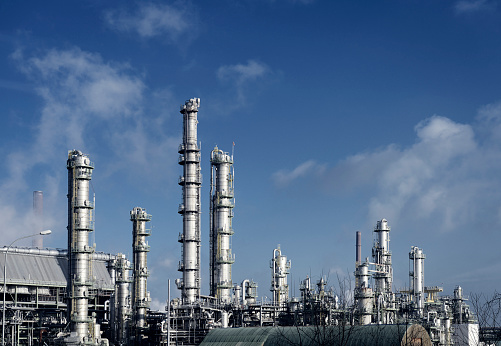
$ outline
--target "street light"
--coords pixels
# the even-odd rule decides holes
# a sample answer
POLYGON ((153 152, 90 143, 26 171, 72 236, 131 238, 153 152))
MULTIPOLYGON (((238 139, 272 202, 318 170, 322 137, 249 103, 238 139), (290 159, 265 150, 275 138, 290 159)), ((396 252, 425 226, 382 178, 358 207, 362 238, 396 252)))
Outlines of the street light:
POLYGON ((3 288, 3 298, 2 331, 2 345, 5 346, 5 328, 6 322, 5 317, 6 307, 5 309, 6 303, 6 276, 7 260, 7 256, 8 252, 13 244, 17 241, 23 239, 40 235, 47 235, 51 234, 51 230, 44 230, 44 231, 34 234, 26 236, 21 237, 16 239, 8 246, 4 256, 3 281, 4 279, 3 288))

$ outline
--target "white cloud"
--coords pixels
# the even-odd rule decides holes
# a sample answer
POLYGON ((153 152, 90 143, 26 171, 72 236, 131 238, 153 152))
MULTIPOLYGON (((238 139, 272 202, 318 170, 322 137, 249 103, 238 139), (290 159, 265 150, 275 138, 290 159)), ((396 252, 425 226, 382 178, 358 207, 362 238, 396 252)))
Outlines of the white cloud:
POLYGON ((130 33, 134 33, 143 38, 164 37, 171 41, 176 41, 181 37, 186 37, 186 35, 192 35, 197 21, 197 16, 195 12, 186 7, 182 7, 164 4, 146 3, 140 3, 138 9, 131 14, 123 10, 113 10, 105 13, 105 18, 108 25, 117 31, 130 33))
MULTIPOLYGON (((251 92, 255 92, 258 88, 256 88, 257 83, 262 82, 268 77, 272 75, 272 71, 266 64, 253 60, 249 60, 244 64, 241 63, 233 65, 224 65, 218 68, 216 75, 220 82, 229 86, 231 93, 236 93, 235 102, 233 102, 233 107, 229 107, 231 111, 242 107, 246 105, 248 96, 251 92)), ((219 108, 224 109, 224 106, 219 108)), ((228 112, 228 107, 226 106, 228 112)))
POLYGON ((243 64, 229 65, 221 66, 217 71, 217 77, 221 80, 230 80, 234 81, 237 85, 241 85, 247 82, 252 81, 264 76, 265 74, 269 72, 269 68, 264 64, 258 62, 254 60, 248 60, 247 64, 243 64))
POLYGON ((155 179, 161 179, 160 174, 169 175, 169 161, 155 159, 167 152, 175 152, 179 139, 167 136, 157 124, 163 121, 145 115, 143 110, 146 98, 144 94, 146 89, 141 76, 133 71, 127 64, 103 61, 100 55, 74 48, 66 50, 52 49, 38 56, 26 57, 18 50, 11 57, 34 87, 42 101, 39 117, 28 131, 25 144, 4 158, 6 177, 0 183, 0 211, 9 218, 3 220, 11 226, 6 241, 13 238, 12 234, 25 234, 30 231, 31 189, 52 190, 44 195, 44 201, 51 213, 45 213, 46 228, 65 229, 65 195, 57 192, 58 182, 66 176, 60 172, 60 166, 64 167, 66 149, 79 149, 90 155, 92 160, 97 158, 92 154, 99 151, 103 155, 113 155, 120 164, 114 164, 104 159, 100 165, 104 176, 119 169, 131 176, 140 175, 144 181, 154 183, 155 179), (35 175, 44 188, 28 186, 27 181, 31 175, 35 175), (98 151, 96 142, 101 145, 98 151))
POLYGON ((498 178, 501 172, 501 104, 494 104, 480 108, 475 124, 461 124, 445 117, 433 116, 416 125, 416 142, 407 148, 399 148, 395 145, 355 155, 339 162, 333 167, 328 168, 310 160, 289 171, 285 170, 274 173, 273 178, 284 187, 292 181, 298 181, 316 172, 321 172, 317 180, 322 187, 323 192, 326 186, 337 194, 340 190, 355 189, 365 196, 367 203, 368 220, 388 219, 393 227, 398 228, 402 222, 407 225, 419 223, 433 225, 435 231, 448 232, 467 225, 475 227, 478 220, 493 227, 501 225, 501 185, 498 178), (323 170, 314 169, 320 166, 323 170))
POLYGON ((456 14, 463 14, 476 12, 483 11, 488 11, 496 9, 496 3, 492 1, 486 0, 462 0, 457 2, 456 2, 454 6, 454 10, 456 14))
POLYGON ((288 185, 295 180, 300 178, 314 175, 315 176, 322 175, 326 166, 317 164, 314 160, 309 160, 297 166, 297 167, 292 170, 285 170, 285 169, 278 171, 273 174, 272 178, 277 186, 283 187, 288 185))

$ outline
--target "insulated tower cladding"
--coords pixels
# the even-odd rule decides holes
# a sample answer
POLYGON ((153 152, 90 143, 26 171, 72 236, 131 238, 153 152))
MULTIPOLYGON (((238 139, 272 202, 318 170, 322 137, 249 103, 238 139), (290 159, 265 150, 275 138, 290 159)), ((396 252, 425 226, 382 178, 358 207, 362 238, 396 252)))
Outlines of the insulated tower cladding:
POLYGON ((185 102, 180 111, 183 116, 183 142, 179 148, 179 164, 183 166, 183 176, 180 177, 179 182, 183 189, 183 202, 179 207, 179 213, 183 215, 183 233, 179 235, 179 240, 182 244, 182 260, 179 264, 178 270, 183 274, 182 279, 177 279, 176 283, 181 292, 181 296, 184 303, 189 304, 193 303, 200 295, 200 251, 201 239, 200 230, 201 226, 200 217, 201 208, 200 197, 201 178, 200 167, 200 150, 197 143, 197 114, 200 103, 200 98, 194 98, 185 102))
POLYGON ((93 320, 88 314, 88 301, 91 297, 89 289, 92 285, 91 258, 94 248, 88 245, 89 232, 93 232, 94 224, 92 216, 93 204, 89 198, 89 185, 94 167, 87 156, 77 150, 73 150, 68 153, 67 167, 68 171, 68 257, 69 261, 68 268, 69 275, 68 286, 68 294, 70 301, 68 305, 68 310, 71 323, 71 332, 82 342, 92 343, 92 340, 88 340, 88 336, 93 333, 92 326, 93 320))
POLYGON ((133 296, 134 330, 136 333, 136 343, 141 345, 142 330, 147 327, 146 322, 146 313, 150 303, 147 290, 147 279, 149 275, 147 267, 147 254, 150 248, 146 240, 146 236, 151 236, 151 231, 146 228, 146 222, 151 221, 151 215, 147 214, 145 210, 139 207, 135 207, 130 213, 130 219, 133 223, 133 275, 134 279, 133 288, 133 296))
POLYGON ((214 296, 224 303, 231 303, 231 291, 233 286, 231 274, 231 267, 234 262, 234 256, 231 252, 231 237, 234 233, 232 226, 233 209, 234 205, 233 173, 233 157, 226 153, 220 150, 216 146, 211 153, 211 187, 210 222, 210 295, 214 296))

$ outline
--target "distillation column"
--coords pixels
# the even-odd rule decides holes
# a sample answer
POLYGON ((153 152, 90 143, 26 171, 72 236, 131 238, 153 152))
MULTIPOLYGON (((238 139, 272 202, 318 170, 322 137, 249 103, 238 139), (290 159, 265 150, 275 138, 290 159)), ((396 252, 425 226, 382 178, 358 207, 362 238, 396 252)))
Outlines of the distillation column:
POLYGON ((185 102, 180 111, 183 115, 183 142, 179 148, 179 164, 183 166, 183 176, 179 178, 179 183, 183 188, 183 202, 179 207, 179 213, 183 215, 183 233, 179 235, 179 240, 182 244, 182 260, 179 264, 178 270, 182 272, 182 279, 176 279, 176 285, 181 291, 181 296, 184 303, 190 304, 200 297, 200 251, 201 239, 200 230, 201 226, 200 219, 200 188, 201 184, 200 161, 200 150, 197 143, 197 114, 201 99, 195 98, 185 102))
POLYGON ((150 248, 145 238, 151 235, 151 231, 146 228, 146 222, 151 221, 151 215, 147 214, 145 210, 139 207, 135 207, 130 213, 130 219, 133 223, 133 279, 134 279, 132 296, 133 298, 133 314, 134 328, 136 344, 141 344, 142 340, 142 333, 146 325, 146 313, 149 306, 149 298, 147 290, 147 279, 149 275, 147 267, 147 253, 150 248))
POLYGON ((231 274, 231 267, 234 262, 234 254, 231 253, 231 237, 234 233, 232 226, 233 209, 234 205, 233 173, 233 157, 226 153, 220 150, 216 146, 211 153, 211 183, 210 228, 210 295, 214 296, 224 303, 231 303, 231 291, 233 286, 231 274))
POLYGON ((415 303, 414 303, 419 317, 423 317, 424 301, 424 260, 426 257, 422 250, 417 247, 412 246, 409 254, 409 258, 412 263, 412 268, 409 272, 409 282, 410 292, 414 297, 415 303))
POLYGON ((270 268, 272 269, 272 278, 271 287, 270 291, 273 292, 273 303, 280 306, 281 305, 288 301, 289 295, 289 287, 287 281, 287 276, 290 272, 291 264, 291 260, 287 261, 287 257, 281 254, 280 245, 273 251, 273 257, 270 264, 270 268))
POLYGON ((89 232, 93 231, 94 227, 92 215, 93 204, 89 199, 89 187, 92 174, 93 166, 88 157, 77 150, 73 150, 68 153, 67 167, 68 171, 68 250, 69 266, 68 294, 70 298, 68 310, 71 323, 71 333, 81 342, 92 343, 88 336, 93 334, 92 318, 88 316, 88 301, 91 297, 89 289, 92 285, 91 262, 91 255, 95 249, 88 245, 89 232))
POLYGON ((377 323, 393 323, 392 319, 394 315, 395 301, 392 291, 393 272, 392 271, 391 253, 389 249, 389 236, 390 228, 386 219, 379 220, 374 230, 374 241, 372 250, 372 254, 375 268, 373 277, 374 277, 375 302, 377 310, 377 323))
POLYGON ((361 261, 361 232, 357 231, 356 234, 356 258, 355 281, 355 289, 354 296, 356 304, 356 314, 358 318, 358 324, 365 325, 372 323, 373 301, 373 294, 372 289, 369 285, 369 280, 370 276, 369 271, 369 265, 368 258, 363 264, 361 261))
POLYGON ((374 230, 375 236, 372 252, 373 258, 375 265, 375 272, 374 276, 375 280, 375 291, 379 294, 391 293, 392 289, 392 280, 393 278, 391 260, 391 253, 389 250, 389 237, 390 227, 389 227, 386 219, 379 220, 374 230))
POLYGON ((115 339, 117 345, 125 345, 128 340, 128 333, 130 316, 129 287, 132 281, 129 274, 131 267, 129 260, 127 260, 124 254, 118 254, 115 265, 116 270, 115 289, 115 304, 114 308, 116 312, 115 315, 116 322, 114 327, 115 329, 115 339))

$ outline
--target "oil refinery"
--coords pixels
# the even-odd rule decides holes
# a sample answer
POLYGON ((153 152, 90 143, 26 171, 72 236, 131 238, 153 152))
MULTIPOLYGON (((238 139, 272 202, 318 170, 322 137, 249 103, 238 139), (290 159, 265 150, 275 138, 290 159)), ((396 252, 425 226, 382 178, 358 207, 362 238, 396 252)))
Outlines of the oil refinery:
MULTIPOLYGON (((170 284, 165 293, 166 306, 164 311, 152 311, 148 282, 151 273, 148 269, 149 236, 153 234, 148 226, 153 217, 143 207, 131 206, 130 217, 132 224, 132 258, 127 258, 123 253, 111 254, 96 252, 96 244, 89 244, 89 234, 94 231, 94 215, 95 202, 89 188, 95 166, 88 155, 78 150, 70 150, 67 159, 68 183, 68 247, 64 250, 43 249, 39 240, 30 248, 3 246, 0 262, 4 269, 3 294, 3 345, 236 345, 240 342, 255 340, 254 345, 280 344, 278 340, 287 339, 292 345, 305 343, 291 342, 302 336, 316 341, 307 344, 352 345, 479 345, 481 333, 477 319, 459 285, 451 296, 441 296, 442 288, 435 285, 425 286, 424 265, 426 257, 424 250, 410 243, 408 289, 400 290, 395 289, 390 244, 390 222, 383 218, 375 221, 371 256, 362 260, 361 231, 355 234, 355 261, 353 286, 350 279, 343 295, 336 295, 324 277, 315 282, 309 277, 300 279, 300 297, 291 297, 289 277, 293 262, 278 244, 261 244, 270 249, 270 282, 259 284, 271 292, 272 302, 266 302, 258 298, 258 284, 249 278, 235 283, 231 269, 239 249, 233 249, 231 240, 235 233, 233 225, 235 201, 233 155, 215 146, 210 155, 210 206, 201 206, 202 183, 200 146, 197 135, 199 99, 195 97, 185 102, 180 111, 183 118, 183 136, 178 151, 182 174, 178 181, 182 191, 178 212, 182 217, 183 225, 177 239, 181 246, 178 268, 180 277, 174 280, 181 298, 171 299, 170 284), (201 263, 201 214, 205 207, 209 212, 209 263, 201 263), (201 282, 205 264, 209 270, 209 283, 201 282), (209 295, 201 295, 203 285, 208 287, 209 295)), ((40 191, 36 191, 36 205, 41 205, 43 196, 40 191)))

